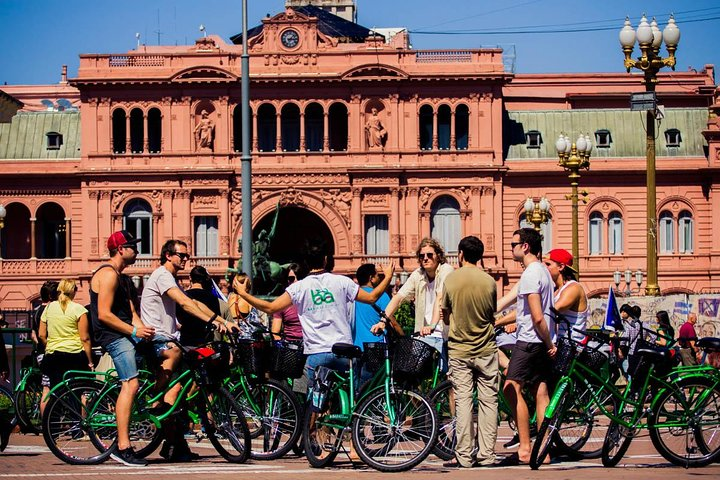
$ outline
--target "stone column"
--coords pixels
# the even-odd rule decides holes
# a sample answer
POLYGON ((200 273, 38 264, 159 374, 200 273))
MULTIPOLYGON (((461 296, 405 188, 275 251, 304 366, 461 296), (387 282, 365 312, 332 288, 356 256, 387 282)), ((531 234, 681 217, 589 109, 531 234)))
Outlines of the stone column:
POLYGON ((276 152, 282 152, 282 141, 281 120, 281 116, 280 111, 276 112, 276 152))
MULTIPOLYGON (((470 231, 475 233, 485 242, 482 235, 486 229, 483 229, 483 220, 485 212, 483 211, 482 200, 482 187, 471 187, 470 202, 468 207, 471 211, 472 220, 471 221, 470 231)), ((486 246, 487 250, 491 248, 490 246, 486 246)))
POLYGON ((300 138, 299 151, 303 152, 307 151, 305 140, 305 115, 303 111, 301 111, 300 114, 300 138))
POLYGON ((71 242, 70 244, 71 236, 70 232, 71 226, 71 219, 66 217, 65 219, 64 217, 65 225, 65 233, 66 249, 66 253, 65 257, 66 259, 70 259, 72 255, 71 254, 71 242))
POLYGON ((31 229, 30 233, 31 247, 31 259, 37 259, 36 250, 36 241, 35 237, 36 233, 36 221, 37 221, 36 217, 30 217, 30 225, 31 229))
POLYGON ((364 253, 362 249, 362 226, 361 203, 361 196, 362 190, 358 187, 352 187, 351 214, 351 225, 352 245, 351 250, 354 256, 362 255, 364 253))
POLYGON ((432 146, 433 150, 438 150, 439 143, 438 142, 438 114, 437 109, 433 108, 433 125, 432 142, 432 146))
POLYGON ((130 111, 126 109, 126 148, 125 152, 126 154, 130 154, 132 153, 131 146, 131 132, 130 111))
MULTIPOLYGON (((88 196, 88 209, 85 211, 83 216, 84 222, 96 236, 89 239, 89 252, 91 257, 98 256, 100 231, 98 209, 98 191, 92 190, 87 192, 88 196)), ((86 242, 81 242, 81 245, 88 246, 86 242)))
POLYGON ((400 253, 400 234, 399 191, 399 187, 390 187, 390 220, 389 224, 390 244, 390 254, 396 254, 400 253))
POLYGON ((253 128, 251 138, 252 152, 258 152, 258 124, 257 113, 253 111, 252 116, 253 128))
POLYGON ((323 151, 328 152, 330 148, 329 147, 329 112, 325 109, 323 116, 323 151))
POLYGON ((111 207, 111 191, 107 190, 102 190, 98 192, 99 198, 97 203, 98 233, 98 248, 97 255, 103 257, 106 253, 105 242, 112 232, 113 222, 113 213, 111 207))
POLYGON ((193 236, 192 225, 190 224, 191 218, 191 208, 190 201, 191 191, 187 189, 180 189, 175 192, 175 196, 178 200, 174 203, 174 212, 178 213, 173 218, 174 227, 173 238, 181 239, 184 241, 192 240, 193 236))
POLYGON ((143 139, 143 153, 149 153, 149 121, 147 113, 148 112, 144 112, 143 115, 144 132, 143 139))
POLYGON ((173 190, 163 190, 163 211, 164 209, 163 226, 162 228, 165 238, 174 238, 174 234, 173 227, 175 221, 175 217, 173 199, 173 190))
POLYGON ((151 245, 151 255, 155 256, 159 256, 161 248, 160 241, 161 236, 158 234, 159 230, 159 223, 160 217, 158 213, 153 213, 152 218, 153 225, 152 228, 155 233, 153 236, 153 245, 151 245))
POLYGON ((456 120, 455 115, 455 110, 454 108, 451 112, 450 134, 450 149, 452 150, 456 150, 456 146, 455 125, 456 120))
POLYGON ((348 111, 348 130, 349 138, 348 151, 354 151, 365 150, 365 145, 364 123, 360 107, 361 105, 361 95, 357 94, 352 94, 350 97, 350 103, 348 111), (355 130, 355 134, 351 133, 355 130))
POLYGON ((417 215, 417 219, 412 219, 406 218, 406 223, 407 229, 406 238, 405 253, 415 249, 420 239, 419 236, 419 210, 418 201, 419 189, 416 187, 408 187, 404 210, 406 212, 411 212, 410 215, 417 215))

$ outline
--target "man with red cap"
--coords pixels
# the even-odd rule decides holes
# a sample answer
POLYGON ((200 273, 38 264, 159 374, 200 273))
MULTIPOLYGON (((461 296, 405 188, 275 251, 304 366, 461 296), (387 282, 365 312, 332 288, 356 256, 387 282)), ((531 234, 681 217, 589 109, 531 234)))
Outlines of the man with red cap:
POLYGON ((568 328, 572 328, 571 337, 577 341, 583 341, 586 336, 577 330, 585 331, 589 312, 587 297, 585 290, 576 278, 577 271, 573 266, 573 255, 565 249, 552 249, 545 258, 544 262, 555 284, 554 303, 554 308, 568 320, 569 324, 562 322, 557 322, 557 338, 565 338, 568 328))
POLYGON ((90 282, 90 310, 95 342, 103 347, 112 357, 118 377, 122 383, 116 406, 116 414, 118 435, 116 451, 111 455, 114 460, 129 466, 146 466, 148 461, 136 456, 130 444, 129 427, 132 404, 139 387, 137 366, 135 356, 135 345, 142 339, 151 340, 155 332, 154 328, 145 326, 139 318, 131 298, 130 278, 122 273, 125 268, 133 264, 138 253, 137 244, 142 240, 135 238, 128 230, 116 231, 108 238, 107 243, 110 259, 96 270, 90 282))

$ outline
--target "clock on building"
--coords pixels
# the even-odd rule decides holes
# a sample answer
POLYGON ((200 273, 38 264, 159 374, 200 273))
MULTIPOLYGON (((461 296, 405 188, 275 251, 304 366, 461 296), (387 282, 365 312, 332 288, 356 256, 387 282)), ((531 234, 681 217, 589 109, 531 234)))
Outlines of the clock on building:
POLYGON ((281 41, 283 46, 287 48, 293 48, 297 46, 299 42, 299 36, 297 30, 289 29, 282 32, 281 37, 281 41))

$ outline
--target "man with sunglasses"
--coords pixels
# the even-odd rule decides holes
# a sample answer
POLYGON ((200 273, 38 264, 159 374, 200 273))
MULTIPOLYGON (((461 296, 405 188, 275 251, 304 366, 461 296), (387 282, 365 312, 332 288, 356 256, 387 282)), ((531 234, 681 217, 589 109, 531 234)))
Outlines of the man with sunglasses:
MULTIPOLYGON (((179 340, 179 334, 176 307, 179 306, 184 312, 205 322, 213 323, 218 331, 223 332, 228 323, 206 307, 187 296, 178 283, 177 274, 184 269, 190 256, 186 242, 172 238, 164 244, 161 250, 160 266, 151 275, 144 285, 141 300, 141 318, 144 324, 154 328, 153 346, 154 351, 161 363, 158 375, 157 389, 162 389, 168 384, 181 359, 181 352, 178 346, 170 341, 179 340)), ((195 458, 184 440, 173 438, 173 426, 165 425, 167 439, 160 455, 172 461, 187 461, 195 458)), ((166 393, 164 401, 171 405, 175 402, 181 386, 180 384, 166 393)))
POLYGON ((131 408, 139 387, 135 346, 141 339, 150 340, 155 333, 154 329, 143 324, 136 312, 131 294, 127 286, 131 280, 122 272, 125 268, 133 264, 138 253, 137 245, 141 240, 135 238, 128 230, 116 231, 108 238, 107 243, 110 259, 95 271, 90 282, 90 313, 95 343, 103 347, 112 358, 117 375, 122 384, 116 405, 117 429, 117 450, 110 456, 120 463, 130 466, 144 466, 148 464, 145 459, 136 457, 130 443, 129 428, 131 408))
POLYGON ((441 354, 441 367, 443 371, 447 371, 447 329, 442 321, 433 322, 433 316, 434 310, 438 304, 437 300, 442 291, 445 278, 455 269, 446 262, 443 248, 436 239, 426 237, 421 240, 416 252, 420 267, 413 271, 407 281, 389 303, 385 309, 385 313, 392 319, 392 326, 402 335, 402 329, 392 317, 402 302, 415 302, 415 322, 414 331, 422 334, 424 341, 438 350, 441 354))

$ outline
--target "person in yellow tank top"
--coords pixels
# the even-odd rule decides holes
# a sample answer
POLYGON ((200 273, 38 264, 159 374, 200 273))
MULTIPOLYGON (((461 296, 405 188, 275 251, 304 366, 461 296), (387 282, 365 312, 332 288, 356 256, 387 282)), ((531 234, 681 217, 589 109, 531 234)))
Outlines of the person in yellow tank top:
MULTIPOLYGON (((90 334, 87 312, 85 307, 73 301, 77 290, 77 286, 74 280, 64 279, 58 285, 59 299, 49 303, 43 312, 40 321, 39 334, 40 340, 45 346, 45 354, 41 367, 43 372, 49 379, 48 385, 43 385, 43 399, 51 388, 61 382, 65 372, 69 370, 85 370, 94 369, 94 364, 92 358, 90 334)), ((40 409, 44 411, 44 402, 40 409)))

